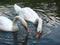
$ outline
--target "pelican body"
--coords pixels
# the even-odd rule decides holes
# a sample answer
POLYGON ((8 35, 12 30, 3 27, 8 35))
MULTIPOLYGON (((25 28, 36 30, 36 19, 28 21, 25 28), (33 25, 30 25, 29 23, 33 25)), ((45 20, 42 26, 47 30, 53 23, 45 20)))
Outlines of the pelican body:
POLYGON ((36 37, 37 39, 39 37, 41 32, 42 32, 42 20, 35 11, 28 7, 21 8, 21 7, 16 4, 14 4, 14 8, 17 14, 21 16, 26 20, 31 22, 35 24, 38 22, 37 30, 36 37))

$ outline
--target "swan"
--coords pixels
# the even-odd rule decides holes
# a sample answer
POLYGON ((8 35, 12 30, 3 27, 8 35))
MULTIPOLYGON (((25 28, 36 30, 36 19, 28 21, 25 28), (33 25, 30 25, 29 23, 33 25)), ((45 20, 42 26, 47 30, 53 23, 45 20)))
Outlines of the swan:
POLYGON ((28 33, 28 30, 30 29, 28 29, 26 21, 20 16, 15 16, 13 21, 12 21, 6 17, 4 16, 0 16, 0 30, 5 31, 9 32, 7 31, 13 32, 18 30, 18 27, 16 23, 17 20, 20 20, 22 24, 28 33))
POLYGON ((17 37, 18 27, 16 23, 17 20, 19 20, 22 24, 26 31, 27 32, 29 32, 29 29, 28 29, 26 21, 24 20, 25 19, 20 16, 15 16, 13 20, 14 21, 12 21, 6 17, 1 15, 0 13, 0 31, 11 32, 14 32, 12 33, 13 35, 13 36, 14 41, 15 39, 14 44, 17 44, 17 37))
POLYGON ((22 16, 26 21, 29 21, 33 23, 34 24, 38 23, 37 27, 37 31, 35 37, 38 38, 39 38, 42 32, 42 21, 43 21, 38 15, 35 11, 28 7, 21 8, 21 7, 16 4, 14 4, 14 9, 18 15, 22 16))

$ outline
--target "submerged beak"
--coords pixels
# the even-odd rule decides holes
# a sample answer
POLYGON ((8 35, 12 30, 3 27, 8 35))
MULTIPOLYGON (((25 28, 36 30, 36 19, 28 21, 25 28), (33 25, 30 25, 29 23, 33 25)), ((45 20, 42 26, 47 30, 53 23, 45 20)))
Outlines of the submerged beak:
POLYGON ((35 36, 36 38, 40 38, 40 32, 37 32, 35 36))

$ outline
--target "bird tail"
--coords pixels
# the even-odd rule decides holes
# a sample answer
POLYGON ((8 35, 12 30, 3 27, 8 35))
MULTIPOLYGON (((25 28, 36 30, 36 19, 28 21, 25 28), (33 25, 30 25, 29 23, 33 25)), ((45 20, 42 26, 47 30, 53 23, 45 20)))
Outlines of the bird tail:
POLYGON ((16 4, 14 4, 14 8, 17 14, 18 13, 20 12, 22 8, 16 4))

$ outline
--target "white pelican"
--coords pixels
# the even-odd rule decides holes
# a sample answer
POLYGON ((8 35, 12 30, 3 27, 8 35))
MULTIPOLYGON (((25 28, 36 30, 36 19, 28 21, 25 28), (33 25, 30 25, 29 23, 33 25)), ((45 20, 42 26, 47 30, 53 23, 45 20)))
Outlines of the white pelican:
POLYGON ((13 23, 11 20, 4 16, 0 16, 0 30, 13 32, 18 30, 18 27, 16 23, 17 20, 20 20, 22 24, 26 30, 27 32, 29 30, 27 26, 27 24, 25 20, 20 16, 18 16, 14 17, 13 23))
POLYGON ((37 38, 39 38, 42 31, 42 20, 35 11, 34 12, 31 8, 27 7, 23 8, 20 7, 16 4, 14 4, 14 8, 17 14, 21 16, 26 20, 31 22, 35 24, 38 22, 37 30, 36 37, 37 38))

